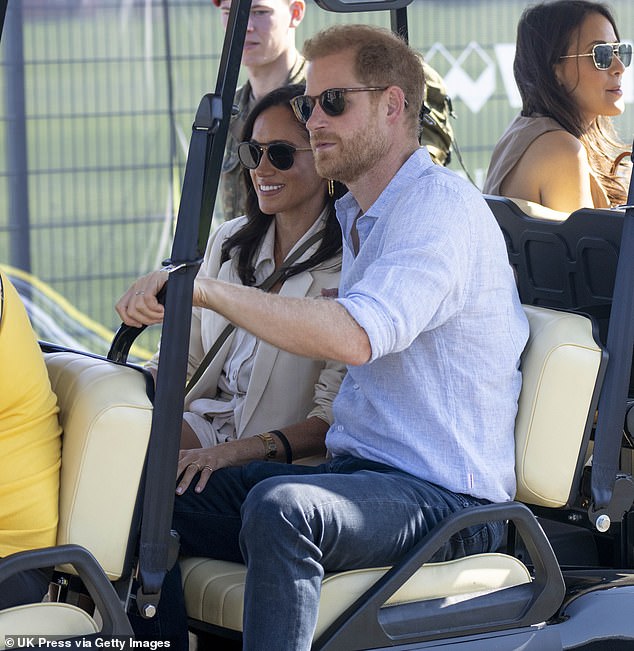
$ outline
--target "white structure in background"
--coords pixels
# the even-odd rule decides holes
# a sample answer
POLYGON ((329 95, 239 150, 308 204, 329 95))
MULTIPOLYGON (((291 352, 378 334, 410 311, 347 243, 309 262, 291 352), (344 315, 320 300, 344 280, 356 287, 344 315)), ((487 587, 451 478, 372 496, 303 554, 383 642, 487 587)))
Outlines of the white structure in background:
MULTIPOLYGON (((449 94, 452 99, 461 99, 469 108, 473 112, 477 114, 495 92, 496 88, 496 64, 479 44, 473 41, 468 44, 460 55, 456 59, 441 43, 435 43, 425 55, 426 61, 435 67, 434 58, 441 55, 449 64, 449 69, 443 76, 449 94), (476 80, 470 74, 464 70, 463 65, 470 57, 475 55, 479 57, 484 65, 484 68, 476 80)), ((440 66, 441 71, 445 66, 440 66)))

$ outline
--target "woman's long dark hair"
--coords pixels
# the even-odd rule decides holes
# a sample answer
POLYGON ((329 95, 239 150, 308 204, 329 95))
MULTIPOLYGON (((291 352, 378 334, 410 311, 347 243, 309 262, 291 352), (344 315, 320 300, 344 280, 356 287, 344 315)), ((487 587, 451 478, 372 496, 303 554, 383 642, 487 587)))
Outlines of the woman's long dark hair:
POLYGON ((522 13, 517 30, 517 44, 513 70, 523 104, 522 115, 527 116, 539 114, 553 118, 567 131, 580 140, 586 149, 590 165, 607 194, 612 205, 624 202, 627 194, 623 181, 611 172, 612 163, 617 154, 625 148, 618 140, 610 118, 606 116, 598 116, 588 128, 583 123, 581 112, 572 97, 558 81, 555 74, 555 66, 568 51, 571 43, 587 16, 593 13, 601 14, 610 22, 619 40, 619 33, 613 16, 605 4, 588 0, 558 0, 529 7, 522 13))
MULTIPOLYGON (((260 210, 255 189, 248 169, 243 169, 243 178, 246 189, 246 224, 222 244, 222 262, 226 261, 237 252, 237 272, 244 285, 251 286, 255 284, 254 261, 261 243, 275 215, 267 215, 260 210)), ((283 280, 309 269, 313 268, 336 255, 341 249, 342 243, 341 229, 335 214, 334 201, 345 193, 345 186, 335 182, 335 190, 333 198, 325 192, 327 203, 327 215, 324 232, 320 245, 313 255, 303 262, 291 266, 284 275, 283 280)), ((294 127, 301 131, 306 129, 294 116, 289 102, 292 98, 304 93, 305 86, 298 84, 281 87, 272 91, 256 103, 246 119, 242 134, 242 141, 251 140, 255 121, 263 112, 272 107, 279 106, 286 107, 294 127)))

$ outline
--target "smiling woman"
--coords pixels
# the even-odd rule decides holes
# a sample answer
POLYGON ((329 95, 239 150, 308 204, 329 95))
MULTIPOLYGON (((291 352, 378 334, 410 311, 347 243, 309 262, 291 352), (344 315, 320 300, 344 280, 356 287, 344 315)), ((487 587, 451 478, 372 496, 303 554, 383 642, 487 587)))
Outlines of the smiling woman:
POLYGON ((602 208, 625 203, 625 168, 612 165, 625 146, 617 142, 610 118, 624 112, 624 100, 621 86, 624 70, 631 62, 633 46, 620 42, 615 20, 605 5, 585 0, 561 0, 528 8, 519 21, 514 72, 523 102, 522 113, 511 124, 495 147, 483 192, 534 201, 556 210, 571 212, 582 207, 602 208))
MULTIPOLYGON (((344 364, 295 355, 275 348, 240 328, 233 331, 209 361, 206 357, 229 322, 210 309, 194 308, 190 340, 188 378, 198 371, 198 378, 187 395, 180 446, 190 450, 181 454, 180 470, 185 472, 178 489, 182 491, 199 471, 198 486, 203 488, 212 472, 224 466, 240 465, 256 459, 288 461, 325 452, 324 436, 332 419, 332 404, 345 370, 344 364)), ((326 181, 317 174, 306 128, 295 119, 289 100, 305 91, 302 84, 279 88, 265 96, 255 106, 246 121, 238 151, 246 187, 246 215, 222 224, 211 237, 199 275, 245 286, 271 285, 269 291, 292 297, 321 297, 337 289, 341 264, 341 232, 334 210, 334 200, 342 194, 343 186, 326 181)), ((163 272, 157 272, 137 281, 116 306, 124 321, 128 322, 131 314, 141 319, 153 294, 148 285, 163 272)), ((158 366, 159 352, 150 363, 150 369, 158 366)))
MULTIPOLYGON (((305 62, 297 50, 295 42, 296 30, 304 18, 306 6, 304 0, 252 0, 242 53, 242 65, 246 71, 248 78, 245 84, 237 89, 234 100, 235 111, 231 118, 226 146, 221 183, 223 218, 227 220, 240 216, 244 211, 244 197, 240 187, 240 178, 237 148, 247 116, 257 101, 269 92, 283 85, 305 83, 305 62)), ((213 0, 220 8, 223 27, 226 29, 232 4, 231 0, 213 0)))
POLYGON ((292 122, 292 114, 290 106, 272 106, 254 122, 251 139, 240 144, 239 153, 241 164, 248 170, 251 182, 250 193, 255 192, 261 213, 275 215, 276 227, 276 254, 280 263, 296 240, 296 233, 306 230, 323 208, 326 191, 325 182, 316 172, 311 148, 308 143, 306 130, 298 124, 289 128, 289 115, 292 122))

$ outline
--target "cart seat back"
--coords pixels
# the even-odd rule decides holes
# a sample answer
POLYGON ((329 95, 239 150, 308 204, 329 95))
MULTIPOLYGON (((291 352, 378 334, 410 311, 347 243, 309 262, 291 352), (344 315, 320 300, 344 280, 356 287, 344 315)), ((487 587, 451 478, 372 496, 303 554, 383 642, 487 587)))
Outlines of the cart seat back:
POLYGON ((126 564, 131 554, 130 545, 135 538, 134 516, 150 433, 152 410, 146 375, 137 368, 113 363, 104 359, 67 351, 45 353, 45 359, 52 387, 58 398, 60 423, 63 429, 59 519, 57 545, 72 543, 83 546, 93 554, 111 580, 117 580, 127 571, 126 564))

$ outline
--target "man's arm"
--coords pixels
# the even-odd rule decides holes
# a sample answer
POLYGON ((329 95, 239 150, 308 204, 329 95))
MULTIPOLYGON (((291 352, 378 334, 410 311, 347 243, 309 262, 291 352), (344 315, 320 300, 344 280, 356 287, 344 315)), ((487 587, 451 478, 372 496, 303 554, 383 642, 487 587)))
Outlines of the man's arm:
MULTIPOLYGON (((323 299, 286 297, 267 293, 255 288, 251 288, 207 278, 196 278, 194 287, 193 305, 216 311, 239 327, 243 328, 272 345, 292 353, 316 359, 330 359, 353 365, 359 365, 369 361, 371 354, 371 346, 366 333, 351 316, 344 307, 334 300, 323 299)), ((132 326, 148 325, 161 322, 163 318, 163 307, 156 300, 156 295, 167 279, 167 272, 154 272, 136 281, 116 305, 116 309, 124 322, 132 326)))

